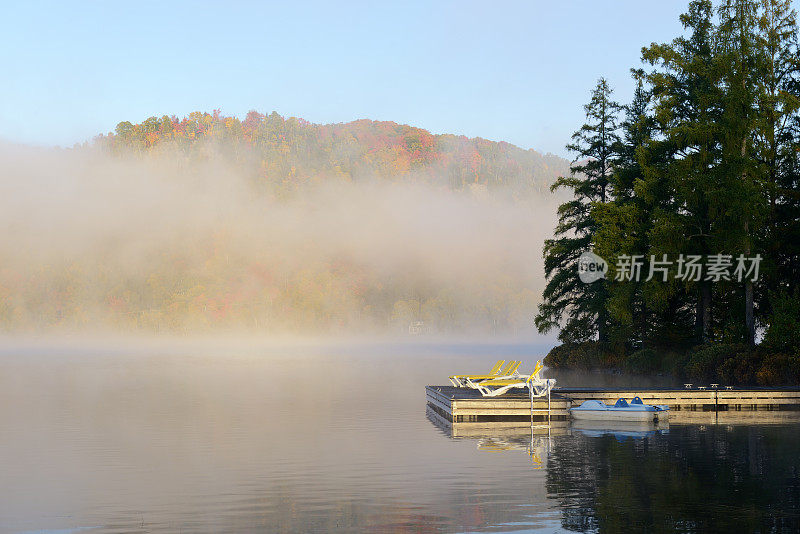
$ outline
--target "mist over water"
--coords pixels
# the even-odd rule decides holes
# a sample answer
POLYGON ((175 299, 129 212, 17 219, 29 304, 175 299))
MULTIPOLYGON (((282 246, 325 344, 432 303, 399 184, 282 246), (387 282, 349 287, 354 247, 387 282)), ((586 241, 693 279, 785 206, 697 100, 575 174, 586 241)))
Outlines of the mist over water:
POLYGON ((117 345, 81 343, 50 347, 21 345, 0 348, 0 532, 88 531, 93 532, 145 532, 492 531, 577 532, 684 531, 688 532, 795 531, 800 524, 798 418, 787 412, 763 412, 757 424, 741 424, 739 412, 694 412, 704 423, 688 424, 672 419, 666 427, 596 427, 555 425, 549 430, 464 423, 456 431, 426 410, 423 384, 442 384, 450 373, 486 370, 498 358, 532 361, 547 352, 544 345, 416 345, 320 344, 317 348, 285 345, 117 345))
POLYGON ((518 334, 533 331, 532 320, 543 284, 541 246, 554 227, 557 200, 554 196, 472 187, 457 192, 412 178, 401 181, 330 181, 310 185, 291 195, 277 195, 213 151, 205 159, 187 158, 177 152, 163 151, 146 156, 110 156, 97 148, 43 149, 0 144, 0 258, 0 328, 10 332, 37 330, 92 330, 189 332, 215 330, 310 333, 407 332, 410 323, 421 322, 426 333, 477 331, 489 334, 518 334))

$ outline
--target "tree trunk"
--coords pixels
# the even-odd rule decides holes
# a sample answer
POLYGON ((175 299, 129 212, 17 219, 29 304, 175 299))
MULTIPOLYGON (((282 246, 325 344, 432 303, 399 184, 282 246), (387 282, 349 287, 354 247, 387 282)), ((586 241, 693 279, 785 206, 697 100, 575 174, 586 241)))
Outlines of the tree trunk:
POLYGON ((745 283, 745 319, 747 331, 747 343, 751 345, 755 345, 755 334, 754 313, 753 308, 754 304, 753 299, 753 285, 752 281, 748 280, 745 283))
POLYGON ((609 337, 608 334, 606 325, 604 323, 600 323, 598 329, 598 341, 601 342, 608 342, 609 337))
POLYGON ((711 338, 711 324, 712 288, 710 282, 702 282, 700 286, 700 294, 698 300, 697 311, 695 325, 697 338, 703 343, 709 342, 711 338))
MULTIPOLYGON (((755 334, 754 311, 753 283, 751 279, 746 279, 744 288, 745 292, 744 297, 745 303, 745 315, 746 341, 750 346, 755 345, 755 334)), ((750 257, 751 251, 749 235, 746 239, 745 256, 750 257)), ((747 234, 748 228, 748 224, 746 221, 745 226, 745 231, 747 234)))
POLYGON ((703 324, 704 302, 702 296, 702 290, 698 295, 697 300, 695 320, 695 338, 697 342, 702 342, 703 336, 703 324))
MULTIPOLYGON (((745 310, 746 342, 751 346, 755 344, 754 304, 753 299, 753 280, 745 279, 745 310)), ((745 252, 746 257, 750 257, 751 251, 751 241, 749 233, 749 221, 745 220, 744 224, 745 244, 745 252)), ((741 153, 742 157, 746 158, 746 138, 742 139, 741 153)), ((741 178, 746 179, 746 171, 741 178)))
MULTIPOLYGON (((597 289, 600 291, 601 299, 603 305, 598 314, 598 320, 597 324, 598 334, 598 341, 603 342, 608 342, 609 338, 609 315, 607 310, 604 303, 608 301, 607 287, 604 284, 597 289)), ((604 280, 598 283, 605 284, 604 280)))

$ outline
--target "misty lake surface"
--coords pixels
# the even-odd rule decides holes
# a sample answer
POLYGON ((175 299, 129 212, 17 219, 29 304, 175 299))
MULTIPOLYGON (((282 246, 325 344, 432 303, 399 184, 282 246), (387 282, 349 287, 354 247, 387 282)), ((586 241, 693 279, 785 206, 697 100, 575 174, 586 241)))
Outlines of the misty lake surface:
MULTIPOLYGON (((795 532, 800 530, 800 424, 787 417, 757 421, 702 414, 703 419, 634 431, 575 428, 569 425, 547 431, 476 429, 459 438, 426 409, 424 385, 446 383, 448 374, 486 370, 500 357, 525 360, 524 371, 548 350, 546 345, 334 344, 327 346, 241 347, 219 343, 164 349, 154 344, 122 348, 108 344, 22 345, 8 344, 0 351, 0 532, 392 532, 396 531, 453 532, 795 532)), ((577 386, 598 378, 560 375, 559 384, 577 386)))

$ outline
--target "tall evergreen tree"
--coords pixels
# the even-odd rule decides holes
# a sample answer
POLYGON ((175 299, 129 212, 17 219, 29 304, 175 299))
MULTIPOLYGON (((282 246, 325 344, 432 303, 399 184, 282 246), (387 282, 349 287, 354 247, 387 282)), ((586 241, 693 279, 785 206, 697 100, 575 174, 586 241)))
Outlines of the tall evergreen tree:
POLYGON ((544 250, 546 276, 548 280, 535 322, 539 331, 544 333, 562 325, 559 337, 562 341, 583 341, 597 338, 602 341, 607 341, 609 320, 606 305, 606 289, 605 280, 586 285, 578 279, 577 261, 581 253, 590 249, 597 226, 592 214, 592 203, 606 203, 610 198, 611 191, 610 182, 617 150, 620 142, 617 123, 620 105, 611 99, 612 91, 605 79, 601 78, 592 92, 590 102, 584 106, 587 121, 572 137, 572 142, 566 147, 575 155, 569 176, 559 178, 550 189, 566 188, 572 191, 573 199, 561 205, 558 210, 559 219, 554 239, 546 240, 544 250))
MULTIPOLYGON (((726 250, 734 255, 743 254, 749 258, 754 252, 754 236, 764 211, 759 186, 762 168, 754 158, 753 140, 756 121, 756 82, 759 77, 757 35, 757 16, 758 6, 756 0, 725 0, 719 8, 720 23, 716 35, 716 57, 720 67, 723 109, 721 120, 721 144, 722 156, 718 174, 722 187, 713 207, 726 228, 727 242, 720 242, 721 250, 726 250)), ((743 331, 745 341, 755 344, 755 329, 753 283, 750 278, 746 278, 741 288, 739 283, 718 285, 718 293, 731 302, 728 319, 729 331, 743 331), (743 300, 743 306, 735 304, 743 300)))
MULTIPOLYGON (((653 44, 642 51, 643 60, 656 68, 644 76, 653 93, 658 139, 651 148, 666 155, 668 163, 645 170, 668 189, 667 200, 653 211, 652 253, 660 258, 664 253, 675 259, 681 254, 706 256, 717 252, 726 231, 715 205, 716 199, 724 193, 724 185, 720 180, 722 98, 719 67, 714 51, 713 7, 709 0, 693 0, 681 18, 682 25, 690 31, 689 37, 678 37, 669 44, 653 44)), ((679 281, 685 290, 695 294, 695 326, 697 339, 710 341, 713 335, 712 306, 713 281, 701 279, 679 281)), ((665 286, 663 291, 676 291, 674 287, 665 286)))
POLYGON ((760 0, 761 7, 758 17, 757 41, 759 64, 755 84, 757 92, 757 120, 754 139, 755 159, 763 168, 762 181, 763 193, 767 207, 766 221, 757 237, 761 249, 766 255, 760 294, 757 298, 762 308, 770 311, 769 292, 791 294, 797 290, 800 277, 800 170, 797 159, 800 139, 800 124, 797 117, 800 106, 800 57, 798 53, 798 32, 796 15, 789 0, 760 0))
MULTIPOLYGON (((621 139, 611 179, 613 201, 606 203, 594 203, 593 214, 598 226, 594 248, 599 255, 613 261, 611 274, 615 276, 613 259, 623 256, 647 257, 649 253, 653 211, 663 200, 662 180, 645 174, 645 168, 654 168, 660 156, 649 148, 653 134, 654 120, 649 111, 650 96, 640 77, 631 103, 625 107, 625 117, 621 124, 621 139)), ((659 344, 679 344, 684 341, 686 329, 685 324, 676 325, 676 318, 683 295, 671 295, 663 299, 653 298, 653 290, 663 288, 663 281, 656 277, 652 282, 646 280, 648 272, 640 279, 617 281, 610 277, 607 304, 611 325, 611 339, 634 348, 652 341, 659 344)), ((641 73, 635 72, 639 78, 641 73)))

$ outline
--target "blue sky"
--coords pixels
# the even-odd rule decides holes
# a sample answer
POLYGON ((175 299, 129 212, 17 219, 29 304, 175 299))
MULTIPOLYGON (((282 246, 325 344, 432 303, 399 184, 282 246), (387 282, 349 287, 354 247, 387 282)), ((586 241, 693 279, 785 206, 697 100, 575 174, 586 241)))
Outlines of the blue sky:
POLYGON ((620 101, 628 101, 633 88, 628 69, 639 64, 640 47, 654 41, 668 41, 682 31, 677 17, 687 5, 678 1, 374 2, 162 2, 7 2, 0 26, 0 63, 4 70, 0 87, 0 139, 42 145, 72 145, 113 129, 119 121, 216 109, 242 117, 250 109, 296 116, 318 123, 343 122, 361 118, 396 121, 426 128, 435 133, 453 133, 508 141, 523 147, 566 156, 564 146, 583 119, 582 107, 598 76, 608 77, 620 101))

